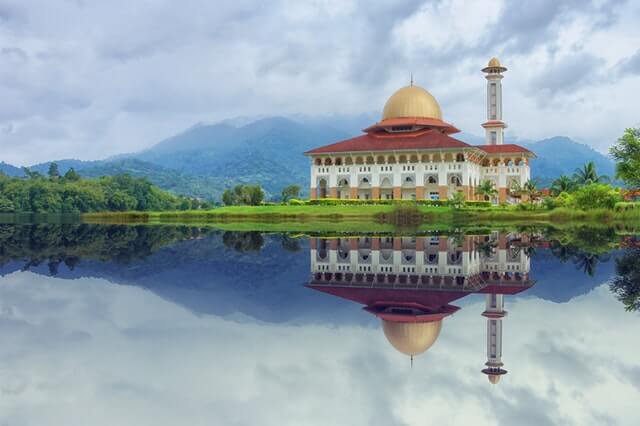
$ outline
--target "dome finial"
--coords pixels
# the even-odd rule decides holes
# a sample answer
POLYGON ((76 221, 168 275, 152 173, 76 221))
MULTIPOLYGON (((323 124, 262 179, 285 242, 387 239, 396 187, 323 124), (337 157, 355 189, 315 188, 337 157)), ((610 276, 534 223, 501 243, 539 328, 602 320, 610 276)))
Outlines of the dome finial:
POLYGON ((413 73, 411 73, 410 82, 410 86, 413 86, 414 84, 414 80, 413 73))

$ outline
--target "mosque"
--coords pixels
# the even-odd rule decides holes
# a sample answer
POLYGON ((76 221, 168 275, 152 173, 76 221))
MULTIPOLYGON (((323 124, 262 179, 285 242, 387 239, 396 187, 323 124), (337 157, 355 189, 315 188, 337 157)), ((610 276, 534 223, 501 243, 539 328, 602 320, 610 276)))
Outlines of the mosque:
POLYGON ((411 361, 434 345, 443 327, 443 320, 459 310, 452 302, 474 293, 485 295, 486 340, 487 350, 485 368, 481 370, 494 385, 506 372, 502 360, 502 321, 506 314, 503 296, 516 294, 529 288, 535 283, 529 278, 530 260, 526 252, 527 240, 523 235, 496 232, 488 236, 465 236, 461 239, 440 236, 426 237, 405 237, 314 239, 310 241, 311 268, 312 276, 307 287, 361 304, 364 310, 380 319, 384 335, 395 350, 409 357, 411 361))
POLYGON ((381 121, 365 129, 363 135, 314 149, 304 153, 311 158, 311 175, 310 198, 447 200, 457 192, 462 192, 467 200, 481 200, 476 188, 485 181, 491 181, 498 194, 490 200, 494 203, 518 202, 519 198, 510 192, 514 182, 523 185, 530 177, 530 161, 536 155, 522 146, 504 143, 504 130, 507 126, 503 120, 502 93, 503 73, 507 70, 497 58, 492 58, 483 70, 487 83, 487 121, 481 125, 485 130, 485 145, 470 145, 451 136, 459 131, 455 126, 443 120, 442 111, 436 99, 426 90, 412 83, 396 91, 384 105, 381 121))

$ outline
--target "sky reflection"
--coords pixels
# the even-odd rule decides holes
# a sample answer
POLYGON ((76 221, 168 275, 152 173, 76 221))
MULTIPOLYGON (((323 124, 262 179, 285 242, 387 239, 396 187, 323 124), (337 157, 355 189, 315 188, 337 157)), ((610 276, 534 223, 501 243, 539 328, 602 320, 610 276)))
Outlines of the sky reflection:
POLYGON ((484 296, 471 295, 465 307, 445 320, 438 341, 410 367, 408 360, 389 345, 376 319, 353 304, 352 309, 368 321, 361 322, 297 324, 261 322, 241 313, 231 318, 193 312, 140 287, 111 284, 100 279, 86 278, 66 280, 17 271, 0 279, 0 393, 0 419, 6 424, 136 424, 140 425, 199 424, 419 424, 439 422, 443 424, 637 424, 636 402, 639 396, 637 357, 638 314, 625 312, 604 285, 562 304, 531 298, 508 298, 505 303, 509 314, 504 320, 503 359, 510 373, 495 387, 480 372, 486 359, 486 319, 480 315, 484 309, 484 296))

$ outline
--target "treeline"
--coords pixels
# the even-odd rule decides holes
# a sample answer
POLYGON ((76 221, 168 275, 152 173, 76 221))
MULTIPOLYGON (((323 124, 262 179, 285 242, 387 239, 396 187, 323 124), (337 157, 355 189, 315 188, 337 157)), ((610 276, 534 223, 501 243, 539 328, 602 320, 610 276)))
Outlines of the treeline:
POLYGON ((25 169, 26 178, 10 177, 0 173, 0 213, 28 212, 33 213, 79 213, 105 211, 158 211, 209 208, 210 204, 197 199, 174 195, 162 190, 143 178, 137 178, 126 175, 107 176, 93 179, 82 178, 71 168, 64 175, 60 176, 56 163, 52 163, 47 176, 25 169))

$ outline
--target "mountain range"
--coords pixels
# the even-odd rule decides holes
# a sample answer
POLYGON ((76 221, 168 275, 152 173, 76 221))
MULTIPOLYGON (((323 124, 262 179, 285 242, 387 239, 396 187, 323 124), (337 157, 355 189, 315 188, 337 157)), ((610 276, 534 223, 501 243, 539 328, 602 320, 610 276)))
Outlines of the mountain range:
MULTIPOLYGON (((294 118, 273 117, 263 118, 253 121, 249 119, 224 121, 216 124, 198 124, 141 152, 125 154, 99 161, 63 160, 56 161, 62 174, 72 167, 82 175, 88 177, 126 173, 147 178, 162 188, 178 193, 209 199, 219 199, 224 189, 239 183, 260 183, 270 196, 278 194, 283 187, 290 184, 300 184, 305 194, 308 187, 309 163, 302 153, 312 148, 327 144, 359 134, 361 128, 372 118, 363 116, 350 119, 345 117, 311 118, 298 117, 294 118)), ((508 141, 521 144, 536 153, 537 157, 532 163, 532 176, 538 180, 540 186, 548 186, 554 178, 562 174, 571 175, 575 169, 590 161, 594 162, 599 173, 613 176, 614 164, 611 159, 587 146, 576 142, 567 137, 557 136, 539 141, 508 141)), ((23 176, 22 169, 1 162, 0 171, 11 176, 23 176)), ((454 136, 470 144, 481 144, 484 140, 477 136, 462 133, 454 136)), ((43 173, 47 173, 50 162, 33 165, 31 169, 43 173)))

